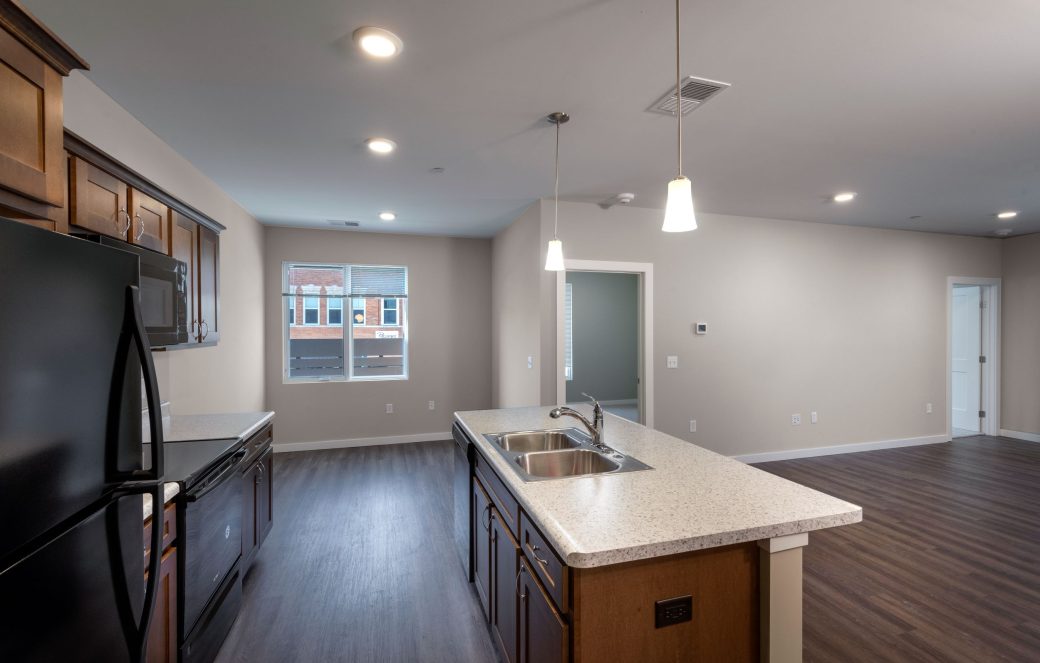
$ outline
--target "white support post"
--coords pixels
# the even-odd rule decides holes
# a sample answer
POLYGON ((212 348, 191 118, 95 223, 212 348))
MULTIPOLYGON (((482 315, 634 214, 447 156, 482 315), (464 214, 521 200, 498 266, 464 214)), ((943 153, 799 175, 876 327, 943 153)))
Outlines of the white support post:
POLYGON ((808 545, 808 533, 802 533, 759 541, 760 553, 760 643, 761 659, 763 663, 801 663, 802 656, 802 548, 808 545))

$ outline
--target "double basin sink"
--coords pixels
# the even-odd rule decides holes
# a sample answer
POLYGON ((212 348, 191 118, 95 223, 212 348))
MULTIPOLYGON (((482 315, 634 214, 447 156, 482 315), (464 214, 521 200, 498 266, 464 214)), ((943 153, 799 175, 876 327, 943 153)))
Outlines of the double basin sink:
POLYGON ((601 475, 653 469, 644 463, 611 449, 601 449, 595 446, 588 435, 576 428, 527 431, 483 435, 508 461, 510 465, 524 481, 535 481, 573 477, 601 475))

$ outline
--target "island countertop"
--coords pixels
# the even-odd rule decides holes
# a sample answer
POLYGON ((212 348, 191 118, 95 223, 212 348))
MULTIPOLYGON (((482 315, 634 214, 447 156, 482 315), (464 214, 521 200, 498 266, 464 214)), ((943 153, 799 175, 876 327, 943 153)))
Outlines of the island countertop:
MULTIPOLYGON (((569 566, 581 568, 594 567, 800 533, 861 522, 863 510, 858 506, 795 483, 685 441, 606 413, 603 443, 652 466, 653 470, 528 482, 524 482, 484 434, 516 431, 567 428, 578 422, 549 418, 550 407, 523 408, 456 412, 454 417, 569 566)), ((576 407, 591 418, 591 406, 576 407)))

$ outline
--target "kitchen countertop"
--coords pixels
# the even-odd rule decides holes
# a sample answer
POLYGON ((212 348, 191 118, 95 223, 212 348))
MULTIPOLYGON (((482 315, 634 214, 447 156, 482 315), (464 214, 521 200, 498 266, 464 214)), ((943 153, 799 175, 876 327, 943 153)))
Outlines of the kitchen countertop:
MULTIPOLYGON (((164 490, 163 497, 164 505, 170 502, 179 492, 179 483, 175 482, 169 482, 164 484, 164 490)), ((152 516, 152 496, 147 494, 143 496, 143 520, 146 520, 152 516)))
MULTIPOLYGON (((274 412, 247 412, 241 413, 189 415, 170 415, 168 427, 164 425, 164 442, 177 442, 201 440, 230 439, 243 439, 255 433, 274 418, 274 412)), ((144 442, 148 442, 150 437, 146 434, 144 442)))
MULTIPOLYGON (((655 468, 648 471, 524 482, 484 434, 514 431, 584 427, 572 418, 550 419, 548 407, 456 412, 454 416, 568 565, 580 568, 601 566, 757 540, 761 540, 860 522, 863 514, 860 507, 611 414, 605 414, 604 443, 655 468)), ((591 419, 591 406, 576 407, 591 419)))

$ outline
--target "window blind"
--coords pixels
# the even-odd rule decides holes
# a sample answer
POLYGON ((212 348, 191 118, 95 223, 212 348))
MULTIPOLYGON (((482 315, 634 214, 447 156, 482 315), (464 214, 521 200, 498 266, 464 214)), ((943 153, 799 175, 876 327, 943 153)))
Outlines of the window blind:
POLYGON ((349 267, 350 273, 350 279, 349 283, 351 295, 355 297, 407 297, 407 271, 405 267, 392 267, 353 265, 349 267))

